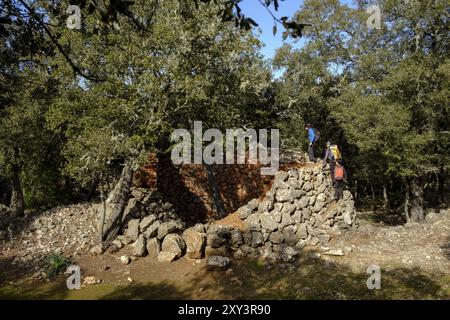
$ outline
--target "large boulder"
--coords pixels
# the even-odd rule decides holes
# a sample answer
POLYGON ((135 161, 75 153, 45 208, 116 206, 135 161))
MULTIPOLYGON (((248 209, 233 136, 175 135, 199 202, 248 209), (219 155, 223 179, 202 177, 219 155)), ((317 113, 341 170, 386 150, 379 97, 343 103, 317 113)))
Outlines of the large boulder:
POLYGON ((173 261, 177 258, 177 254, 173 252, 162 251, 158 254, 157 258, 159 262, 169 263, 173 261))
POLYGON ((169 234, 164 237, 164 239, 162 243, 161 250, 164 252, 168 252, 175 253, 177 258, 181 257, 184 253, 186 248, 186 245, 184 241, 180 235, 176 234, 169 234))
POLYGON ((185 231, 183 235, 186 245, 186 254, 188 258, 194 259, 198 259, 203 258, 204 250, 206 242, 206 234, 195 231, 193 228, 190 228, 185 231))
POLYGON ((133 245, 133 254, 136 256, 141 257, 146 255, 146 240, 143 234, 140 234, 138 238, 133 245))
POLYGON ((161 250, 161 245, 160 240, 157 239, 157 238, 154 238, 147 240, 146 245, 147 252, 150 257, 157 257, 159 254, 161 250))
POLYGON ((148 239, 150 239, 156 237, 158 234, 158 230, 161 224, 159 221, 155 221, 154 223, 147 227, 143 234, 148 239))
POLYGON ((168 221, 170 222, 165 222, 160 225, 158 229, 158 234, 157 236, 160 240, 164 238, 167 234, 177 232, 181 229, 181 227, 179 223, 175 221, 168 221))
POLYGON ((145 232, 145 230, 157 220, 157 216, 153 214, 150 215, 145 217, 141 220, 139 227, 140 227, 140 233, 145 232))
POLYGON ((138 239, 139 233, 139 228, 140 220, 138 219, 133 219, 128 222, 128 223, 125 235, 126 236, 133 241, 135 241, 138 239))
POLYGON ((228 257, 218 256, 209 256, 207 260, 207 269, 210 270, 226 270, 230 265, 231 261, 228 257))

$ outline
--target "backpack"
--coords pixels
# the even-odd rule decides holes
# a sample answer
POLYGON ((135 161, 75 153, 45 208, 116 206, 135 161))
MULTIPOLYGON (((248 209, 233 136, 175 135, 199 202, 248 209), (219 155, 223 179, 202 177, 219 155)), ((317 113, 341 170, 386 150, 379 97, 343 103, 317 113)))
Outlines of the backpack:
POLYGON ((336 161, 340 159, 341 159, 341 154, 337 146, 338 145, 332 145, 331 147, 330 145, 331 156, 332 160, 336 161))
POLYGON ((336 166, 335 168, 334 175, 334 179, 338 181, 340 181, 344 179, 344 168, 341 164, 340 166, 336 166))
POLYGON ((314 132, 315 136, 314 142, 318 141, 320 138, 320 131, 314 128, 314 132))

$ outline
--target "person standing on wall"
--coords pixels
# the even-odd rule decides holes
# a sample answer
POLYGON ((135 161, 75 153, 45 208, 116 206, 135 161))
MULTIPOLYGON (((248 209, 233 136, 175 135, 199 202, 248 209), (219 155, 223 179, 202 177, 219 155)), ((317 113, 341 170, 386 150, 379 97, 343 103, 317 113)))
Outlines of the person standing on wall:
POLYGON ((311 162, 315 162, 316 160, 314 153, 314 146, 317 140, 319 139, 320 135, 319 131, 314 128, 313 129, 310 123, 306 124, 305 129, 307 130, 308 136, 308 153, 309 161, 311 162))
POLYGON ((340 160, 341 160, 341 154, 339 150, 338 146, 330 141, 327 141, 327 147, 324 159, 323 160, 323 169, 326 165, 328 159, 330 163, 330 173, 332 180, 334 186, 335 180, 335 172, 336 162, 340 160))
POLYGON ((344 185, 347 179, 347 176, 346 171, 343 165, 342 159, 338 159, 336 162, 336 166, 334 172, 334 183, 335 193, 334 198, 336 202, 343 198, 343 193, 344 185))

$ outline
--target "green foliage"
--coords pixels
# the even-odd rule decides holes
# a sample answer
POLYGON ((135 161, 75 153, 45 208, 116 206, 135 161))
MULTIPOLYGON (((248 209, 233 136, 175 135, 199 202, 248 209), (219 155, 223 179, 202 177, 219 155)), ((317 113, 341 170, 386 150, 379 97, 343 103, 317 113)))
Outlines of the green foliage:
POLYGON ((47 257, 46 268, 46 272, 47 278, 51 279, 57 276, 61 271, 65 271, 67 268, 71 263, 69 259, 58 253, 52 253, 47 257))

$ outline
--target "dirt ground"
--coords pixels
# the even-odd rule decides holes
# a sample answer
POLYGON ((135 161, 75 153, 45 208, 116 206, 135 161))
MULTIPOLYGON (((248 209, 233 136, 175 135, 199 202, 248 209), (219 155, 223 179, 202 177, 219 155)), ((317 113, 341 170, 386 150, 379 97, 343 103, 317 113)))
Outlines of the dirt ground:
POLYGON ((0 263, 0 298, 17 299, 222 299, 450 299, 450 212, 445 214, 430 214, 424 223, 399 226, 385 226, 373 222, 375 213, 359 213, 360 228, 356 231, 348 232, 332 240, 327 247, 316 247, 302 252, 296 264, 273 264, 260 260, 247 260, 233 261, 232 267, 226 271, 206 271, 206 260, 191 260, 184 258, 169 264, 161 263, 149 257, 140 258, 128 265, 120 264, 119 257, 131 249, 125 248, 114 254, 106 253, 99 256, 83 255, 72 261, 81 267, 82 278, 92 276, 102 280, 101 284, 82 286, 81 290, 67 290, 65 274, 51 281, 30 280, 27 270, 13 269, 6 259, 0 263), (369 290, 366 283, 369 276, 366 269, 372 265, 380 266, 381 273, 381 289, 369 290), (331 249, 342 250, 343 256, 330 256, 323 253, 331 249))

